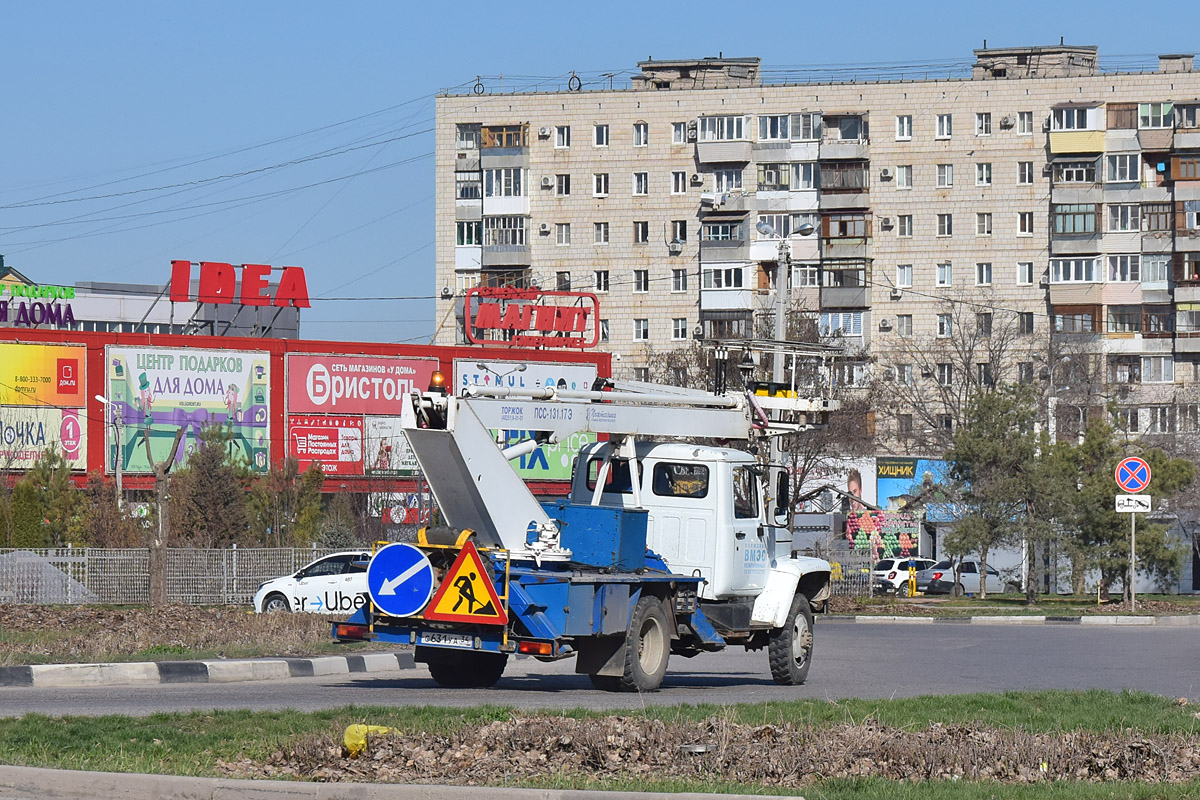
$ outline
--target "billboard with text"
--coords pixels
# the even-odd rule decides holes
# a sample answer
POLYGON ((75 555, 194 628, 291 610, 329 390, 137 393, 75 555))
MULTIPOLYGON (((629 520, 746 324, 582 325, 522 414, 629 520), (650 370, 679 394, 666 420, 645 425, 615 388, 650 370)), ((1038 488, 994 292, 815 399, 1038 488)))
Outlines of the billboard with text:
POLYGON ((86 348, 82 346, 38 344, 0 343, 0 406, 81 407, 86 404, 84 376, 86 348))
POLYGON ((404 398, 413 390, 425 391, 433 373, 438 367, 438 360, 380 356, 305 354, 292 353, 287 356, 287 410, 289 414, 363 414, 399 416, 404 398))
POLYGON ((359 417, 335 416, 315 416, 293 416, 288 418, 288 453, 297 457, 300 471, 304 472, 314 463, 327 475, 361 475, 363 470, 363 419, 359 417))

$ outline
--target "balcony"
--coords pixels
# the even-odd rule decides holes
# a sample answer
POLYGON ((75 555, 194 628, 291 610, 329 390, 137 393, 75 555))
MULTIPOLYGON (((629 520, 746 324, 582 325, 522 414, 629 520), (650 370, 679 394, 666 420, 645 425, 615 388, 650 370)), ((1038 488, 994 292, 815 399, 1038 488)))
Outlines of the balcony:
POLYGON ((1194 129, 1183 129, 1175 132, 1173 146, 1179 150, 1200 149, 1200 130, 1194 129))
POLYGON ((1052 234, 1050 245, 1051 255, 1088 255, 1098 253, 1101 249, 1100 243, 1102 238, 1099 233, 1087 235, 1080 235, 1052 234))
POLYGON ((752 143, 747 140, 711 140, 696 142, 697 161, 701 164, 728 163, 746 163, 752 161, 752 143))
POLYGON ((1051 190, 1051 203, 1056 204, 1092 204, 1101 202, 1103 198, 1103 189, 1102 184, 1095 182, 1085 182, 1081 183, 1059 183, 1054 185, 1051 190))
POLYGON ((822 160, 863 160, 868 159, 870 153, 868 140, 859 139, 822 138, 819 153, 822 160))
POLYGON ((1052 154, 1093 153, 1100 153, 1105 151, 1105 130, 1071 130, 1069 131, 1051 131, 1050 136, 1050 150, 1052 154))
POLYGON ((705 288, 700 291, 700 311, 751 311, 754 307, 754 292, 746 288, 726 289, 715 289, 705 288))
POLYGON ((832 191, 821 190, 819 198, 819 209, 826 210, 859 209, 869 207, 870 199, 868 192, 865 188, 854 190, 840 190, 832 191))
POLYGON ((461 150, 456 152, 456 158, 454 168, 457 171, 475 171, 480 169, 480 150, 461 150))
POLYGON ((1055 305, 1097 305, 1101 303, 1102 284, 1093 282, 1069 282, 1065 283, 1052 283, 1049 288, 1050 292, 1050 304, 1055 305))
POLYGON ((1175 287, 1175 300, 1177 304, 1190 303, 1195 303, 1200 304, 1200 283, 1178 283, 1175 287))
POLYGON ((821 287, 819 300, 821 309, 836 308, 865 308, 869 306, 867 286, 858 287, 821 287))
POLYGON ((1141 150, 1145 152, 1166 152, 1172 149, 1174 145, 1174 131, 1170 128, 1162 128, 1160 129, 1143 129, 1138 131, 1138 138, 1141 150))
POLYGON ((495 245, 485 245, 482 249, 482 266, 486 267, 501 266, 527 266, 531 264, 530 249, 527 244, 499 244, 495 245))

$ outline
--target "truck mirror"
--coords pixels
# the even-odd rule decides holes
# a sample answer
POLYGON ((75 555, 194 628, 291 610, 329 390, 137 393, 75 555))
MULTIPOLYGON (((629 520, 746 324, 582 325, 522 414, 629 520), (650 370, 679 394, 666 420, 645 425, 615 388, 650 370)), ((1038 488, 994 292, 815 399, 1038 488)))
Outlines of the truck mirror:
POLYGON ((775 513, 777 517, 783 514, 786 514, 790 506, 790 482, 788 473, 781 469, 777 474, 775 513))

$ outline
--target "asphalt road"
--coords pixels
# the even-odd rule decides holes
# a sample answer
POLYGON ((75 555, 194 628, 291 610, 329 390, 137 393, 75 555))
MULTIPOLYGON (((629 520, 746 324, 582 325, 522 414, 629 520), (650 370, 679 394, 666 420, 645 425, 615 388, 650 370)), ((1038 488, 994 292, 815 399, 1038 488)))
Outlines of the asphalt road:
POLYGON ((780 687, 771 682, 765 651, 748 652, 738 649, 688 659, 673 657, 662 691, 646 696, 612 694, 593 690, 587 677, 574 674, 572 660, 547 665, 530 658, 511 659, 505 675, 494 688, 483 690, 446 690, 433 683, 424 667, 392 673, 223 684, 181 684, 146 687, 100 687, 74 690, 15 688, 0 689, 0 715, 12 716, 34 711, 51 715, 149 714, 154 712, 199 709, 317 709, 350 705, 508 705, 526 709, 583 707, 593 709, 639 708, 645 705, 751 702, 801 698, 838 699, 850 697, 872 698, 1032 689, 1131 688, 1200 702, 1200 675, 1195 668, 1200 645, 1200 630, 1195 628, 1103 627, 1056 625, 1018 626, 953 624, 923 625, 818 620, 815 661, 807 683, 800 687, 780 687))

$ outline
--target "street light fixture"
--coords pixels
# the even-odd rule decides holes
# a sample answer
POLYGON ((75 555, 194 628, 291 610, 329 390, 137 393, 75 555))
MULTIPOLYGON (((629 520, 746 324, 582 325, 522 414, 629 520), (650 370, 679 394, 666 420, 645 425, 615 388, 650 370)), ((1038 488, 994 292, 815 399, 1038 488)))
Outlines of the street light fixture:
POLYGON ((96 394, 93 398, 105 406, 109 420, 114 432, 114 469, 116 484, 116 497, 119 510, 123 510, 123 494, 122 479, 120 419, 116 406, 102 394, 96 394))

